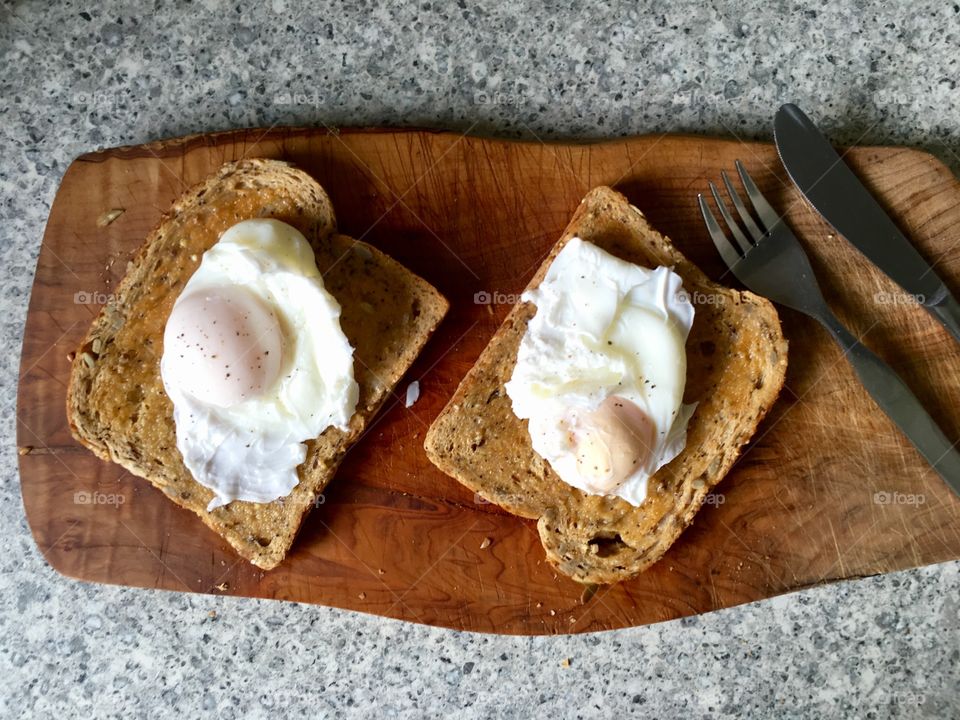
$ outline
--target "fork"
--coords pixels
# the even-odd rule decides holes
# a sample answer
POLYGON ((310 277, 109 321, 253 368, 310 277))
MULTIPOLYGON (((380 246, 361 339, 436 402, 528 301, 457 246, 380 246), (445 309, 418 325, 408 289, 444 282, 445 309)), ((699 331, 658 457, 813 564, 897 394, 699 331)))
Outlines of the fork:
POLYGON ((698 194, 699 207, 713 242, 730 271, 750 290, 775 302, 798 311, 818 321, 841 347, 866 390, 956 494, 960 496, 960 453, 944 434, 901 378, 882 360, 859 341, 836 317, 825 302, 807 255, 799 241, 784 221, 763 196, 741 162, 737 159, 736 168, 756 217, 751 214, 725 172, 721 171, 721 179, 746 232, 735 221, 714 183, 710 182, 709 187, 720 214, 736 243, 729 241, 702 194, 698 194))

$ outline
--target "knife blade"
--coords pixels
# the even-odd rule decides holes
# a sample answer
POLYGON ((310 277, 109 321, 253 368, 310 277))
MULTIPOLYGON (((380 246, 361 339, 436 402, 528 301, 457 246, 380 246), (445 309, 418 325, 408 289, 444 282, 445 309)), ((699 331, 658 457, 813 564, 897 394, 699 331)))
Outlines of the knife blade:
POLYGON ((806 114, 794 104, 785 104, 776 113, 774 125, 775 142, 782 162, 789 176, 807 200, 832 227, 931 313, 960 343, 960 305, 930 265, 919 253, 806 114))

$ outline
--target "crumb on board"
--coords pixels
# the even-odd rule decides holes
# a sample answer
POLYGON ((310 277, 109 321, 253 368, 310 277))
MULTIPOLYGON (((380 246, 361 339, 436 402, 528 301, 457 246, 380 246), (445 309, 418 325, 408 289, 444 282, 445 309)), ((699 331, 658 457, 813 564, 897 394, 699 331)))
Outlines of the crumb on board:
POLYGON ((418 380, 414 380, 407 386, 405 400, 405 407, 409 408, 413 406, 419 398, 420 394, 420 385, 418 380))
POLYGON ((215 586, 217 590, 223 592, 229 589, 229 587, 228 583, 224 582, 221 583, 215 586))
POLYGON ((105 227, 111 224, 125 212, 125 208, 113 208, 106 211, 98 217, 97 222, 98 227, 105 227))
POLYGON ((489 537, 485 537, 482 542, 481 541, 480 548, 481 550, 486 549, 490 547, 492 543, 492 539, 489 537))

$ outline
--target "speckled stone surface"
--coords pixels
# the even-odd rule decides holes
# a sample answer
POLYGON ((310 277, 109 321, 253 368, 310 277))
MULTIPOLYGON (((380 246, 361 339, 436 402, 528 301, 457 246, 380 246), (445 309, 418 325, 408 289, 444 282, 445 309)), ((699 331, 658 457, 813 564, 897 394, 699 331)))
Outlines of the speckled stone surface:
POLYGON ((0 717, 249 718, 307 714, 313 717, 615 717, 627 714, 664 718, 959 717, 960 705, 960 564, 954 563, 826 587, 693 619, 588 636, 522 639, 463 634, 310 606, 91 586, 61 578, 46 565, 27 528, 20 499, 13 437, 15 392, 23 321, 44 222, 60 178, 73 156, 92 149, 208 130, 279 124, 418 125, 525 138, 594 138, 666 130, 769 139, 772 112, 790 99, 815 112, 835 140, 845 143, 901 143, 928 148, 958 171, 960 146, 960 6, 950 3, 822 3, 784 1, 635 3, 585 12, 583 2, 479 4, 472 2, 353 3, 349 12, 330 2, 305 7, 278 0, 250 9, 209 1, 146 8, 145 4, 2 2, 0 14, 0 336, 8 351, 0 356, 2 441, 0 511, 8 549, 0 558, 0 717))

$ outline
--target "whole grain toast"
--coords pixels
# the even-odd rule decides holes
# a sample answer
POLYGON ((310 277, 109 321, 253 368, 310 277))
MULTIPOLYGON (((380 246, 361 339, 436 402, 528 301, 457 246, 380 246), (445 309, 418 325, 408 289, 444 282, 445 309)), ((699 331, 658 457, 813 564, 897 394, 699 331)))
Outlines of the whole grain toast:
POLYGON ((255 159, 225 164, 219 171, 181 196, 147 238, 113 297, 94 321, 73 363, 67 398, 67 414, 74 435, 100 457, 119 463, 132 473, 150 481, 176 503, 196 513, 204 523, 227 540, 241 556, 260 568, 271 569, 283 561, 307 512, 333 476, 347 449, 359 436, 412 363, 448 309, 448 303, 431 285, 370 245, 338 234, 332 204, 321 186, 308 175, 282 161, 255 159), (270 503, 234 502, 209 512, 205 508, 214 494, 191 477, 177 449, 171 403, 164 390, 159 371, 164 327, 176 297, 198 266, 203 253, 217 241, 222 232, 240 220, 269 216, 296 226, 311 243, 327 289, 341 305, 340 326, 354 349, 354 373, 360 390, 358 405, 346 432, 331 427, 308 444, 307 457, 298 469, 300 481, 289 496, 270 503))
POLYGON ((563 573, 582 583, 608 584, 632 577, 656 563, 689 524, 709 492, 726 474, 781 390, 787 364, 787 348, 773 304, 751 293, 726 288, 711 281, 648 223, 645 217, 620 194, 607 187, 597 187, 584 198, 562 236, 527 287, 536 287, 567 240, 577 236, 623 259, 646 267, 673 266, 696 306, 696 317, 687 342, 687 379, 684 401, 700 403, 689 423, 685 450, 650 478, 648 497, 638 508, 617 497, 589 495, 564 483, 532 448, 526 422, 515 417, 504 386, 512 374, 520 341, 537 308, 529 302, 515 306, 428 432, 424 445, 431 462, 480 496, 517 515, 538 520, 537 528, 548 559, 563 573))

